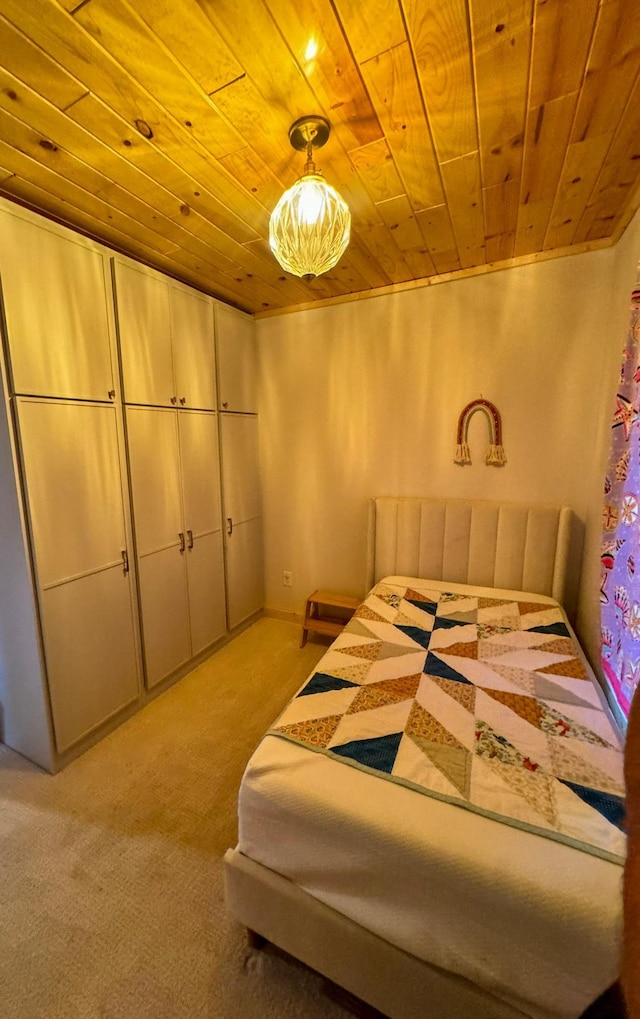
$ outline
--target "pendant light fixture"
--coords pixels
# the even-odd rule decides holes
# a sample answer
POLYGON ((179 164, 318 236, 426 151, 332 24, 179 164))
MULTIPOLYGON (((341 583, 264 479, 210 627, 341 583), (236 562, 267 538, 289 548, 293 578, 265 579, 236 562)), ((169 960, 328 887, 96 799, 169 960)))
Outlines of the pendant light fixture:
POLYGON ((335 267, 349 243, 351 218, 349 208, 337 191, 327 183, 313 161, 313 147, 320 148, 326 143, 330 133, 330 122, 321 116, 305 116, 295 121, 289 131, 289 139, 294 149, 307 152, 307 160, 301 177, 283 194, 270 217, 269 241, 271 249, 283 269, 308 281, 335 267))

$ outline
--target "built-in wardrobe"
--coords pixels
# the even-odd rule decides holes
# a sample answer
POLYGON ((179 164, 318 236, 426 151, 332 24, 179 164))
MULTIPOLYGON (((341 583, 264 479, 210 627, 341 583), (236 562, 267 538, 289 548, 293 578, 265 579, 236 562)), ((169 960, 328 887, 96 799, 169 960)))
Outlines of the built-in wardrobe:
POLYGON ((0 735, 3 742, 50 771, 58 769, 202 660, 261 609, 263 593, 262 534, 258 461, 255 337, 252 318, 203 294, 10 203, 1 202, 0 213, 4 401, 0 426, 0 551, 0 735))

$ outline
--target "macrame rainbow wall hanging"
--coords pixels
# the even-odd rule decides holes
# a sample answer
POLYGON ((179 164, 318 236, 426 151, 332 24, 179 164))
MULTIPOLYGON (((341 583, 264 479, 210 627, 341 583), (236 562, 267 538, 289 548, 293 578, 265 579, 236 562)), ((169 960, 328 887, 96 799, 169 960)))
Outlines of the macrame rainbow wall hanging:
POLYGON ((502 444, 502 428, 500 414, 494 404, 481 398, 469 403, 462 411, 458 420, 456 453, 454 462, 461 466, 472 464, 468 442, 468 433, 470 420, 476 412, 481 411, 486 418, 488 423, 490 443, 485 459, 485 465, 501 467, 507 462, 502 444))

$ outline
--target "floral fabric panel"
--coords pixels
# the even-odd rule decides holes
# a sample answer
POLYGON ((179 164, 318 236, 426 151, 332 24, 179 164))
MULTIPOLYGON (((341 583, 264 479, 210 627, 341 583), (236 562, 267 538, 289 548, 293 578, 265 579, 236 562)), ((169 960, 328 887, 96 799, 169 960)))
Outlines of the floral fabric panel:
POLYGON ((622 753, 618 737, 561 607, 551 599, 490 597, 431 589, 425 580, 407 588, 383 581, 376 586, 319 663, 315 671, 269 732, 386 779, 514 826, 543 835, 618 863, 624 858, 622 753))
POLYGON ((601 560, 601 654, 603 669, 611 690, 623 714, 628 715, 632 697, 640 677, 640 578, 636 576, 636 563, 638 559, 640 485, 640 290, 633 294, 630 321, 612 424, 611 455, 605 482, 601 560))

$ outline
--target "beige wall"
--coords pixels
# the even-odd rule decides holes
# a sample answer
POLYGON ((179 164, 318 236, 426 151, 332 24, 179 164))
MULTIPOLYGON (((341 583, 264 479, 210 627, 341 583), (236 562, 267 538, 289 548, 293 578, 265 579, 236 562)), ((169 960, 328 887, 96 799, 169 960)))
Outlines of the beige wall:
POLYGON ((318 586, 363 595, 365 582, 367 498, 383 494, 432 495, 570 504, 583 525, 590 566, 574 583, 577 627, 592 656, 598 649, 599 526, 610 417, 627 315, 627 299, 640 253, 640 217, 614 248, 332 307, 259 320, 260 418, 266 549, 266 606, 273 610, 301 612, 306 596, 318 586), (483 465, 489 435, 482 415, 475 415, 470 426, 471 467, 454 465, 457 416, 466 403, 483 395, 501 410, 507 465, 501 469, 483 465), (282 570, 293 572, 293 588, 282 585, 282 570))

